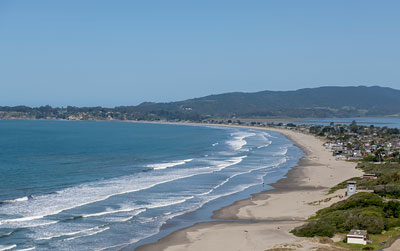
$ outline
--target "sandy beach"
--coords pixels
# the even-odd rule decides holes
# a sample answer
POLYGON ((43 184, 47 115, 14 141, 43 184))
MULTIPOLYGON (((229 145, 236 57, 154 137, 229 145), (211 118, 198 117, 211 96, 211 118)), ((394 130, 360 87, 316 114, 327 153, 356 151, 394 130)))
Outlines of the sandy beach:
POLYGON ((224 221, 200 223, 193 226, 175 232, 161 239, 157 242, 139 247, 138 251, 159 250, 177 251, 182 250, 264 250, 281 247, 292 248, 291 250, 327 250, 331 248, 326 244, 322 244, 312 239, 300 238, 288 233, 291 229, 302 224, 307 218, 311 216, 318 210, 340 200, 340 195, 344 195, 344 191, 340 190, 333 194, 327 194, 329 188, 349 178, 362 175, 362 171, 355 169, 356 163, 335 160, 331 152, 323 147, 323 142, 314 136, 283 129, 268 128, 267 130, 279 132, 286 136, 305 152, 306 156, 299 161, 298 165, 289 171, 285 178, 272 185, 275 189, 256 194, 248 199, 242 200, 214 212, 213 219, 224 219, 224 221))

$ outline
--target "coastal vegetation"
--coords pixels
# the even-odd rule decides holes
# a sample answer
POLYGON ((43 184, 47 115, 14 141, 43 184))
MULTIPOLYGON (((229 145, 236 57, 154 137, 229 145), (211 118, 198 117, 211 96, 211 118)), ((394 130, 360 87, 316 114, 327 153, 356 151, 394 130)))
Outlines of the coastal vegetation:
POLYGON ((337 233, 346 233, 352 229, 364 229, 373 234, 380 234, 382 231, 387 230, 400 226, 400 201, 384 201, 379 195, 372 193, 361 192, 351 196, 347 199, 336 203, 327 208, 322 209, 317 212, 316 215, 310 218, 308 223, 302 226, 296 228, 291 232, 298 236, 306 237, 323 236, 332 237, 337 233))
MULTIPOLYGON (((368 177, 355 177, 349 180, 357 181, 357 188, 363 190, 370 190, 377 194, 386 198, 395 198, 400 199, 400 163, 393 162, 381 163, 378 164, 374 163, 368 163, 362 162, 357 165, 357 168, 362 169, 365 173, 372 174, 376 177, 372 178, 368 177)), ((347 180, 335 186, 330 189, 330 193, 332 193, 339 189, 342 189, 346 187, 347 180)))

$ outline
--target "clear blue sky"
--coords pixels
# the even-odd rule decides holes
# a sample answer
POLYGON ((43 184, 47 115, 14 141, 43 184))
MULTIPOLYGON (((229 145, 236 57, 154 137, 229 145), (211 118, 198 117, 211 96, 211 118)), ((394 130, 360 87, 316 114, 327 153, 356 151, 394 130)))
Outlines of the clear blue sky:
POLYGON ((331 1, 264 0, 260 1, 210 0, 111 1, 89 0, 46 1, 38 0, 1 0, 0 5, 0 105, 24 105, 37 106, 49 104, 53 106, 98 106, 134 105, 144 101, 172 101, 231 91, 290 90, 306 87, 333 85, 379 85, 400 89, 400 1, 339 0, 331 1))

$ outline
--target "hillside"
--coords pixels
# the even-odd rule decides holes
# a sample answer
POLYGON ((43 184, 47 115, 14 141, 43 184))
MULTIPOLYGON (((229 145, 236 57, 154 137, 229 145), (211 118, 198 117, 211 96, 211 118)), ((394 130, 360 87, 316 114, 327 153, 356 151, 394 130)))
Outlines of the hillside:
POLYGON ((38 119, 99 119, 142 120, 157 120, 161 119, 174 120, 190 120, 194 121, 217 118, 277 118, 298 118, 313 117, 317 118, 332 117, 351 117, 400 115, 400 90, 375 86, 371 87, 359 86, 357 87, 329 87, 309 88, 292 91, 264 91, 252 93, 244 93, 238 92, 213 95, 176 102, 158 103, 145 102, 137 106, 124 106, 112 108, 92 107, 77 108, 79 107, 55 108, 48 106, 33 108, 24 106, 12 107, 0 107, 0 118, 7 119, 25 118, 38 119))
POLYGON ((295 91, 264 91, 253 93, 229 93, 209 96, 177 102, 165 103, 145 103, 138 106, 137 109, 148 112, 165 111, 174 112, 178 111, 196 113, 204 116, 217 117, 328 117, 374 116, 392 115, 400 113, 400 90, 375 86, 371 87, 360 86, 358 87, 327 87, 300 89, 295 91))

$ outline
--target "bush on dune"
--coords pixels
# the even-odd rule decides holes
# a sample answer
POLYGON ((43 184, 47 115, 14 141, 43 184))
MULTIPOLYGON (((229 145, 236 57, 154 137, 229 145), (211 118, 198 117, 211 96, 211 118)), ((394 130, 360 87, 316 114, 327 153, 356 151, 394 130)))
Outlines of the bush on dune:
POLYGON ((308 237, 319 236, 325 236, 332 237, 336 232, 345 233, 354 228, 357 229, 364 229, 373 234, 382 232, 382 231, 391 227, 400 226, 400 219, 398 219, 400 212, 400 202, 391 201, 386 203, 378 195, 370 193, 358 193, 343 201, 338 202, 327 208, 319 210, 312 220, 305 224, 292 230, 292 233, 298 236, 308 237))
POLYGON ((290 231, 294 234, 298 236, 304 237, 325 236, 329 237, 333 237, 336 231, 335 227, 332 226, 321 220, 314 220, 302 226, 290 231))

